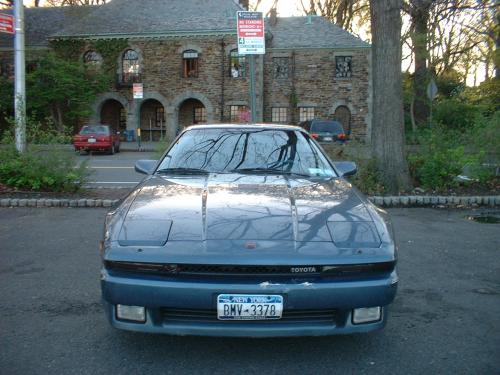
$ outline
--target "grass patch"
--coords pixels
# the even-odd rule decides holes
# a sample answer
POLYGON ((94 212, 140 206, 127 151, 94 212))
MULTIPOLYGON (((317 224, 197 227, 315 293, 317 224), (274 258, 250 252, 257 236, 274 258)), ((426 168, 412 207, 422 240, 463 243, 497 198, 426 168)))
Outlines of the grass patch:
POLYGON ((8 145, 0 148, 0 182, 10 187, 21 190, 63 192, 73 192, 79 190, 86 181, 88 176, 88 173, 85 162, 77 165, 77 160, 74 153, 57 147, 53 147, 49 149, 42 150, 32 147, 26 152, 22 154, 18 153, 12 145, 8 145))

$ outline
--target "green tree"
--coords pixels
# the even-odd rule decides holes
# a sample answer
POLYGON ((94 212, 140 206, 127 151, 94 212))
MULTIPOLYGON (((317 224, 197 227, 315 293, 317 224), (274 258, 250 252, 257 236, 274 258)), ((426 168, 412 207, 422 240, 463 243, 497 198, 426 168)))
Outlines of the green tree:
POLYGON ((99 92, 104 91, 109 85, 109 76, 96 69, 88 69, 80 62, 74 62, 59 58, 53 53, 49 52, 38 61, 37 68, 31 73, 27 75, 27 109, 29 113, 35 113, 42 118, 51 117, 58 130, 63 131, 65 125, 73 126, 81 119, 87 117, 91 114, 91 105, 99 92))

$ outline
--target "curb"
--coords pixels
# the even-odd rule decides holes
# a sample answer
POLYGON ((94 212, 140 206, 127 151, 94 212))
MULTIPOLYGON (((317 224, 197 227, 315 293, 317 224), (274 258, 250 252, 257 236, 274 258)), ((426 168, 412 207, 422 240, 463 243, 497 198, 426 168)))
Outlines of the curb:
POLYGON ((441 205, 450 206, 500 206, 500 195, 492 196, 423 196, 420 195, 416 196, 373 196, 368 198, 371 202, 378 206, 389 207, 398 207, 435 206, 441 205))
MULTIPOLYGON (((500 195, 495 196, 373 196, 368 198, 371 202, 378 206, 385 207, 408 207, 445 206, 489 206, 491 207, 500 206, 500 195)), ((87 208, 114 207, 120 202, 119 198, 114 200, 98 199, 28 199, 4 198, 0 200, 0 207, 56 207, 87 208)))
POLYGON ((116 199, 114 200, 92 199, 27 199, 7 198, 5 199, 0 199, 0 207, 59 207, 82 208, 87 208, 112 207, 118 204, 120 200, 116 199))

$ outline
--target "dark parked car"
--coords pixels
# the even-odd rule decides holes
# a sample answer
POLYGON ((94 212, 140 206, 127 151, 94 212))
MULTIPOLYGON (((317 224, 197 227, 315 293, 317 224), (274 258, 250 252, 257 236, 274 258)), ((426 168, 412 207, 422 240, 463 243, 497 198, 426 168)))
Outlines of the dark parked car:
POLYGON ((342 126, 340 122, 332 120, 309 120, 311 121, 306 121, 300 124, 300 126, 310 133, 313 138, 319 142, 323 142, 327 143, 336 142, 344 143, 346 141, 347 137, 342 126))
POLYGON ((115 132, 109 125, 97 124, 99 125, 87 125, 83 126, 78 134, 73 137, 73 144, 76 151, 105 151, 111 154, 113 154, 120 151, 120 141, 119 132, 115 132))
POLYGON ((393 301, 397 290, 396 252, 387 215, 364 198, 344 177, 356 173, 354 162, 332 163, 309 135, 299 127, 272 125, 199 125, 184 130, 159 161, 149 160, 137 161, 136 170, 148 175, 118 207, 107 215, 101 249, 102 260, 101 285, 106 314, 113 327, 126 330, 187 335, 240 336, 264 337, 275 336, 324 335, 373 331, 386 325, 389 304, 393 301))

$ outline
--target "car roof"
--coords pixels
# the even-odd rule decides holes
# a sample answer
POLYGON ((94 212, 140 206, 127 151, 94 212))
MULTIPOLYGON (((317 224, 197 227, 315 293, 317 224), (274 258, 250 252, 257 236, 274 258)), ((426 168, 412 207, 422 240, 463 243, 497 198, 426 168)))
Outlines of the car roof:
POLYGON ((185 129, 193 130, 198 129, 212 129, 216 128, 229 129, 273 129, 285 130, 304 131, 300 126, 279 124, 265 123, 232 124, 224 123, 219 124, 212 124, 192 125, 185 129))

